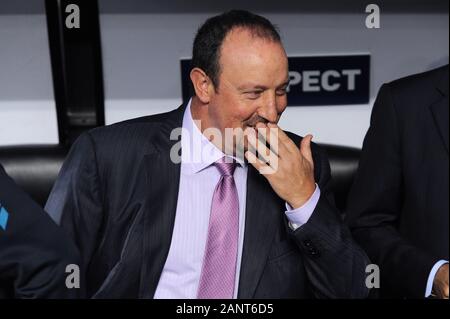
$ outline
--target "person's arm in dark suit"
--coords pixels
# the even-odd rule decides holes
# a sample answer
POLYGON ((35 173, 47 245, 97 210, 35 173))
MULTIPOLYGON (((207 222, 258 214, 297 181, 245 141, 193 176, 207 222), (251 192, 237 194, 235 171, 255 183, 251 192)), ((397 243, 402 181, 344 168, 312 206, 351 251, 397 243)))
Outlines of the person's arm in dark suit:
POLYGON ((69 274, 65 272, 68 264, 79 264, 79 256, 76 248, 69 238, 31 198, 15 184, 0 164, 0 288, 6 297, 23 298, 73 298, 82 297, 82 289, 74 288, 69 289, 66 285, 66 279, 69 274))
POLYGON ((358 172, 349 196, 347 216, 347 221, 357 242, 365 249, 371 260, 379 266, 381 276, 380 289, 393 292, 397 295, 419 298, 424 297, 427 280, 431 269, 438 260, 432 256, 409 243, 396 231, 401 211, 403 182, 402 177, 402 164, 399 120, 391 94, 389 85, 383 85, 379 93, 372 112, 371 124, 364 141, 362 156, 360 160, 358 172))
MULTIPOLYGON (((245 154, 250 163, 267 179, 275 193, 286 202, 287 207, 295 209, 286 214, 286 228, 299 248, 304 258, 305 269, 313 292, 317 298, 364 298, 368 296, 370 290, 365 285, 366 273, 366 267, 369 263, 369 259, 362 249, 353 241, 350 231, 341 219, 339 211, 335 206, 330 187, 331 176, 329 162, 325 153, 318 146, 311 143, 312 135, 301 138, 280 130, 266 133, 272 135, 270 140, 271 150, 264 144, 255 142, 255 137, 250 133, 248 141, 261 155, 265 153, 265 162, 259 159, 250 151, 245 154), (293 215, 303 215, 302 225, 293 226, 293 215), (318 187, 321 191, 317 203, 313 203, 318 187), (304 210, 305 206, 312 206, 313 210, 309 209, 304 210), (275 133, 278 132, 278 140, 275 133), (307 213, 311 214, 305 217, 307 213)), ((279 126, 269 123, 268 128, 274 129, 279 126)))
MULTIPOLYGON (((98 173, 96 153, 93 141, 89 132, 81 135, 73 145, 65 161, 53 188, 46 204, 45 209, 49 214, 68 234, 74 241, 81 254, 81 269, 83 278, 86 278, 86 272, 92 256, 99 243, 98 238, 103 216, 103 204, 98 173)), ((89 293, 89 287, 85 290, 89 293)))
POLYGON ((313 291, 318 298, 364 298, 368 296, 369 290, 366 286, 366 267, 370 262, 363 250, 355 243, 347 226, 343 224, 339 211, 335 208, 333 195, 329 189, 331 179, 329 163, 325 151, 315 145, 311 145, 315 164, 316 182, 320 190, 321 194, 313 213, 305 224, 293 230, 292 225, 287 225, 288 231, 305 257, 305 268, 313 291))

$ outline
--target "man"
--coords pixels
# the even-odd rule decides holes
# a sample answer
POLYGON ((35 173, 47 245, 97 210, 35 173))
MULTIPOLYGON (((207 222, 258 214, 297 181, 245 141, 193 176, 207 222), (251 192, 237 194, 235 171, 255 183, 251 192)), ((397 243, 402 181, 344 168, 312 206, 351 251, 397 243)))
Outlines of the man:
POLYGON ((286 89, 288 82, 287 58, 277 32, 267 19, 244 11, 233 11, 208 19, 199 30, 194 42, 191 78, 195 93, 190 102, 171 112, 132 120, 95 130, 81 136, 72 149, 46 205, 49 212, 74 238, 82 254, 88 295, 97 298, 298 298, 317 297, 340 298, 365 297, 368 293, 365 283, 365 267, 368 262, 364 253, 353 241, 332 203, 329 192, 330 170, 326 156, 316 145, 310 145, 311 136, 304 138, 278 130, 276 124, 286 107, 286 89), (276 155, 256 139, 255 128, 275 133, 266 140, 277 146, 276 155), (247 130, 248 141, 238 134, 226 142, 226 129, 247 130), (262 161, 247 151, 256 149, 268 160, 262 161), (277 166, 272 173, 258 174, 270 165, 277 166), (181 141, 177 142, 178 128, 182 128, 181 141), (244 153, 251 165, 236 153, 244 153))
POLYGON ((16 185, 0 165, 0 297, 15 298, 75 298, 81 295, 81 290, 76 288, 70 289, 66 286, 66 278, 69 274, 65 272, 67 265, 79 263, 79 256, 75 247, 67 236, 51 219, 47 214, 20 189, 16 185))
POLYGON ((373 262, 379 265, 381 277, 380 287, 382 297, 399 297, 422 298, 434 295, 439 298, 448 298, 449 210, 449 132, 448 65, 428 72, 407 77, 382 86, 372 112, 371 124, 364 141, 363 152, 357 176, 350 194, 347 216, 355 238, 366 251, 373 262))

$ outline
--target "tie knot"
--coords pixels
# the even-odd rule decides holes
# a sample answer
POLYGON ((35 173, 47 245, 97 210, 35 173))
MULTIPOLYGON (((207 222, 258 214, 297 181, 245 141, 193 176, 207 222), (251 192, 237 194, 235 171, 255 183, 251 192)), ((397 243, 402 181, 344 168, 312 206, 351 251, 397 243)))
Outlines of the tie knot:
POLYGON ((237 165, 235 161, 231 162, 232 159, 223 157, 224 158, 222 158, 214 163, 214 164, 219 171, 222 176, 233 176, 236 166, 237 165))

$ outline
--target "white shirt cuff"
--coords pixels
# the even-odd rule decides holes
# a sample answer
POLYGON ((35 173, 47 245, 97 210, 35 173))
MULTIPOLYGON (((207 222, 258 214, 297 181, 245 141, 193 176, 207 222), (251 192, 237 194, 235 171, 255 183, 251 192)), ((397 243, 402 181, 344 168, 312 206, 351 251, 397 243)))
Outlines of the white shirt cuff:
POLYGON ((429 275, 428 278, 426 287, 425 298, 427 298, 431 295, 433 286, 434 279, 437 272, 440 267, 445 264, 449 262, 450 261, 443 260, 439 260, 433 267, 431 270, 429 275))
POLYGON ((305 204, 298 208, 294 209, 286 202, 286 209, 285 214, 289 221, 289 225, 294 232, 298 228, 305 224, 309 219, 314 211, 316 207, 320 197, 320 189, 316 182, 315 191, 305 204))

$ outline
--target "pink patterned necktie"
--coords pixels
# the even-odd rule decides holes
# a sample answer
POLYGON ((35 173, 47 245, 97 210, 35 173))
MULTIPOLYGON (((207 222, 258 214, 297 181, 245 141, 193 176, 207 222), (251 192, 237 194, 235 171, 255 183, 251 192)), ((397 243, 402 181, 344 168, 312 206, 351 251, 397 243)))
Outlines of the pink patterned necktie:
POLYGON ((225 163, 224 158, 214 163, 221 175, 221 177, 215 189, 213 196, 208 230, 208 234, 197 296, 200 299, 232 299, 234 291, 236 268, 239 226, 239 207, 237 190, 233 176, 236 167, 236 163, 225 163))

